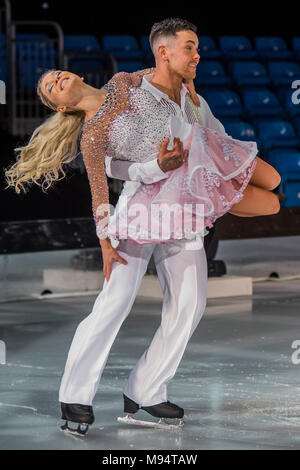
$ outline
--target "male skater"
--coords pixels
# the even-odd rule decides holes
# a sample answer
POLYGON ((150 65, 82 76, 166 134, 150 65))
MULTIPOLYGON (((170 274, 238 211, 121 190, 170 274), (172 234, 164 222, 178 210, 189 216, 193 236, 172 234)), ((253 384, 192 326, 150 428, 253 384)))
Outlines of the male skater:
MULTIPOLYGON (((163 293, 162 319, 150 345, 140 358, 131 373, 123 391, 125 414, 132 414, 141 409, 158 418, 181 419, 178 425, 182 425, 183 409, 167 400, 167 384, 174 376, 189 340, 198 324, 206 307, 207 263, 202 237, 199 233, 193 240, 183 239, 173 242, 139 244, 122 239, 116 249, 112 247, 110 239, 101 240, 105 278, 102 290, 97 297, 92 312, 78 325, 69 353, 59 392, 63 419, 83 424, 83 428, 79 425, 78 432, 84 434, 94 419, 92 404, 113 342, 122 324, 130 312, 152 253, 163 293)), ((224 127, 212 114, 205 100, 198 95, 200 106, 194 107, 182 80, 193 80, 196 75, 196 68, 199 61, 197 28, 188 21, 176 18, 162 21, 153 25, 150 36, 150 42, 156 61, 155 73, 143 77, 141 88, 151 93, 161 105, 161 109, 189 123, 198 122, 226 135, 224 127)), ((169 176, 158 161, 143 163, 132 163, 120 160, 116 162, 106 157, 107 176, 124 180, 133 180, 125 183, 122 194, 130 196, 140 184, 147 184, 169 176)), ((63 429, 70 430, 67 422, 63 429)))

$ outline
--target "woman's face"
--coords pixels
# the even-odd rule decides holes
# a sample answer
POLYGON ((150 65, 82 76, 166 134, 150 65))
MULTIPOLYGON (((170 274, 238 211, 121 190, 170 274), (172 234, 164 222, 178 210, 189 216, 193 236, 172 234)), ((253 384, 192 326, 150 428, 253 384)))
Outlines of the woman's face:
POLYGON ((41 84, 41 89, 44 95, 53 103, 57 106, 57 111, 63 112, 67 110, 72 109, 78 104, 82 97, 82 89, 85 85, 83 83, 83 78, 71 72, 58 70, 50 72, 43 77, 41 84))

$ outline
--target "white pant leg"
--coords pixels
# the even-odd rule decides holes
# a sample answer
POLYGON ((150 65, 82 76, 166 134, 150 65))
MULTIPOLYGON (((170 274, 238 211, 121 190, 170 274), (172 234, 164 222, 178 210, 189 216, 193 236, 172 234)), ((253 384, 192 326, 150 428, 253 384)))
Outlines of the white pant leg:
POLYGON ((109 354, 111 347, 122 324, 130 312, 155 245, 151 244, 141 245, 123 240, 119 243, 117 250, 123 258, 127 260, 128 264, 124 265, 118 262, 113 263, 111 275, 109 281, 104 280, 103 287, 94 304, 92 311, 78 326, 69 351, 59 391, 59 401, 66 403, 77 403, 87 405, 91 405, 98 388, 99 382, 109 354))
POLYGON ((174 376, 188 342, 200 320, 205 310, 207 298, 207 261, 203 242, 201 238, 197 240, 180 241, 165 243, 161 245, 156 245, 154 252, 154 258, 160 283, 163 291, 163 304, 161 324, 157 330, 149 347, 141 357, 132 371, 124 389, 124 394, 138 403, 142 406, 148 406, 167 401, 167 384, 174 376))

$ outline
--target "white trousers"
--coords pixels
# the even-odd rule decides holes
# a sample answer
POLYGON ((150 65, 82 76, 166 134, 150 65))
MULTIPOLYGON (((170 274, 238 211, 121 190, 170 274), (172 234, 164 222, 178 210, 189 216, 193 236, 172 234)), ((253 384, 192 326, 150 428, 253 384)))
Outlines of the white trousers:
POLYGON ((148 349, 144 352, 131 372, 123 391, 125 395, 142 406, 148 406, 167 401, 167 384, 174 376, 189 340, 203 315, 206 305, 207 275, 207 263, 203 240, 201 238, 192 240, 181 240, 159 244, 148 244, 142 245, 126 240, 120 241, 117 250, 127 261, 127 266, 117 262, 113 263, 111 276, 108 282, 104 280, 103 288, 96 299, 92 311, 78 326, 69 351, 59 392, 59 402, 91 405, 98 388, 101 376, 105 367, 111 347, 122 324, 130 312, 152 254, 156 266, 158 277, 163 293, 163 302, 161 322, 148 349))

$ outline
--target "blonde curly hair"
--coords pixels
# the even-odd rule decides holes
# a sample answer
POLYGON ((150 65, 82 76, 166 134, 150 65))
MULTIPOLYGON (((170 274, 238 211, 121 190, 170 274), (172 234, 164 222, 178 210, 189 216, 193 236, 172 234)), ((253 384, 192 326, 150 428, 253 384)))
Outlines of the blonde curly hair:
POLYGON ((85 117, 84 111, 69 111, 62 113, 56 111, 56 105, 48 99, 42 90, 41 84, 46 75, 55 70, 47 70, 39 79, 37 87, 37 93, 42 103, 55 112, 42 124, 34 131, 27 145, 14 149, 18 153, 17 160, 10 168, 5 171, 6 180, 8 184, 5 188, 14 187, 17 194, 21 192, 20 187, 26 194, 26 188, 22 185, 26 183, 30 184, 34 183, 42 187, 42 190, 49 188, 54 181, 58 181, 62 179, 66 176, 63 165, 74 159, 78 154, 78 142, 84 121, 85 117), (60 171, 63 175, 59 178, 60 171))

